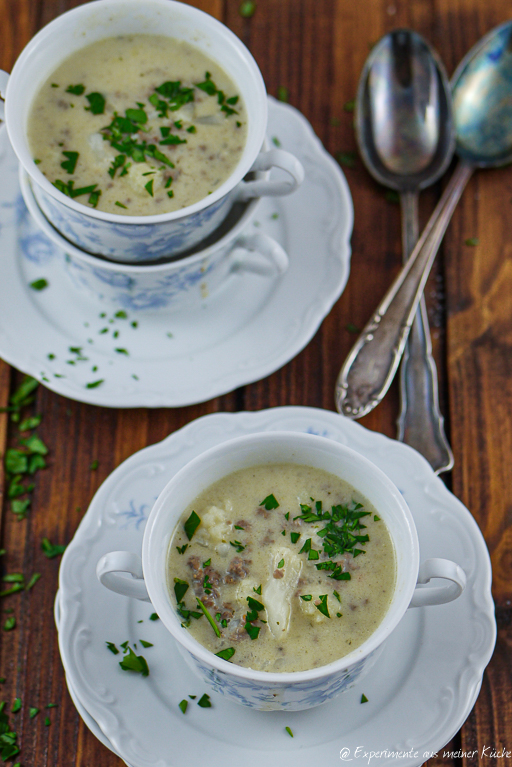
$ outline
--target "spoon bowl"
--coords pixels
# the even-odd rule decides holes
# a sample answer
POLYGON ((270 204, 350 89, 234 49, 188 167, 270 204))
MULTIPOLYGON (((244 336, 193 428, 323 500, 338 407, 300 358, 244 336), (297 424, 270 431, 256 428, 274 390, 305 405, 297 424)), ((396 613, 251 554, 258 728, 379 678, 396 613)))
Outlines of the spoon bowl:
POLYGON ((475 167, 496 167, 510 163, 512 159, 512 22, 509 21, 493 30, 475 45, 459 64, 452 78, 452 90, 457 141, 456 150, 461 160, 475 167))
POLYGON ((360 79, 356 102, 355 129, 360 152, 369 171, 379 183, 398 191, 420 190, 434 183, 448 167, 453 154, 455 142, 449 84, 444 68, 437 54, 419 34, 407 29, 398 29, 384 36, 374 47, 365 64, 360 79))

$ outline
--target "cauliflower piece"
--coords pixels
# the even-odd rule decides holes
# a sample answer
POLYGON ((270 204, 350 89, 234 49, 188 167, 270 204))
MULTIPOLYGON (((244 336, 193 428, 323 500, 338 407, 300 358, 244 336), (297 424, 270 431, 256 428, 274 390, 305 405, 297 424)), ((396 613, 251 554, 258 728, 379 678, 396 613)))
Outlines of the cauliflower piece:
POLYGON ((277 546, 272 550, 270 565, 270 575, 262 590, 262 600, 266 610, 268 627, 274 637, 279 638, 286 634, 289 628, 292 606, 291 601, 299 579, 302 568, 302 560, 293 550, 285 546, 277 546), (275 577, 278 572, 279 576, 275 577))
MULTIPOLYGON (((201 525, 196 538, 197 542, 204 546, 213 545, 216 551, 220 549, 224 550, 229 541, 233 528, 233 524, 228 521, 227 515, 231 509, 225 510, 219 507, 213 505, 208 510, 201 518, 201 525)), ((232 506, 229 502, 226 506, 232 506)))

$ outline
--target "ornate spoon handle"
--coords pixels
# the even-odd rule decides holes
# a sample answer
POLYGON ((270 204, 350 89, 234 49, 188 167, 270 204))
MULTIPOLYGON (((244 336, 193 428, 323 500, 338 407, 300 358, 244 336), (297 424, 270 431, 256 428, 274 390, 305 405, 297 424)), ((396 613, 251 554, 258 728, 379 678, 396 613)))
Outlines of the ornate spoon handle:
POLYGON ((335 397, 337 409, 347 417, 358 418, 370 412, 383 398, 395 374, 405 347, 410 328, 432 264, 456 205, 473 171, 473 167, 460 161, 410 258, 386 294, 345 361, 337 380, 335 397))
MULTIPOLYGON (((424 297, 422 293, 404 353, 400 373, 400 388, 401 410, 397 421, 398 431, 398 439, 412 446, 427 459, 437 474, 452 469, 454 460, 452 452, 444 431, 444 420, 439 410, 437 372, 433 357, 427 313, 424 297)), ((401 194, 403 256, 406 263, 418 239, 418 215, 417 206, 418 196, 416 192, 405 192, 401 194)))

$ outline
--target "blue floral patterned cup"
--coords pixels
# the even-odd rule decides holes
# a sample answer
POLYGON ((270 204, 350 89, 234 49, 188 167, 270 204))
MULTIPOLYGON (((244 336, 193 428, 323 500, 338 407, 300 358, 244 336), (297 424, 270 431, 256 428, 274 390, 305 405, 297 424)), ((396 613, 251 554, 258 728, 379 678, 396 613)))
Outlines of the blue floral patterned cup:
POLYGON ((198 304, 215 291, 231 272, 245 270, 271 277, 284 273, 288 266, 288 257, 283 249, 274 239, 263 233, 246 233, 247 226, 252 220, 259 204, 257 199, 243 205, 236 206, 221 227, 222 233, 212 243, 189 255, 162 263, 152 264, 124 264, 112 262, 91 255, 70 244, 49 222, 37 205, 28 176, 20 165, 20 186, 24 201, 32 217, 42 231, 57 247, 62 256, 64 266, 75 286, 80 289, 85 289, 99 299, 108 301, 129 310, 178 309, 191 304, 198 304))
POLYGON ((350 688, 370 670, 383 648, 383 644, 410 607, 447 603, 461 595, 466 583, 464 571, 452 561, 441 559, 428 559, 419 567, 419 544, 412 516, 400 492, 382 471, 360 454, 332 440, 314 435, 294 432, 261 432, 223 442, 200 455, 176 473, 157 498, 145 528, 141 558, 135 553, 117 551, 104 555, 97 564, 97 576, 104 586, 118 593, 151 602, 165 626, 175 639, 186 661, 197 674, 216 691, 241 704, 263 710, 300 710, 320 705, 350 688), (380 625, 364 643, 337 661, 305 671, 278 673, 252 670, 221 659, 196 641, 181 625, 182 620, 173 607, 167 585, 167 556, 172 533, 184 510, 201 492, 228 474, 257 464, 292 463, 320 468, 345 480, 368 498, 386 524, 394 544, 396 569, 395 589, 390 605, 380 625), (442 585, 424 585, 432 578, 448 580, 442 585))
POLYGON ((95 0, 62 14, 40 31, 25 48, 15 64, 10 76, 0 70, 0 94, 5 97, 5 120, 12 145, 21 163, 31 178, 37 202, 50 222, 72 243, 89 253, 124 262, 143 262, 176 255, 195 247, 220 225, 235 202, 267 195, 289 194, 302 182, 304 174, 301 163, 291 154, 280 149, 262 151, 267 123, 267 97, 261 73, 249 51, 231 31, 212 17, 191 6, 170 0, 95 0), (218 62, 234 81, 245 102, 248 119, 248 136, 242 156, 232 175, 207 198, 180 210, 164 214, 138 217, 106 213, 83 205, 56 189, 34 163, 27 140, 26 127, 30 106, 40 87, 63 60, 78 49, 106 37, 140 32, 164 35, 185 40, 200 48, 218 62), (250 171, 267 170, 274 166, 286 171, 288 180, 243 180, 250 171))

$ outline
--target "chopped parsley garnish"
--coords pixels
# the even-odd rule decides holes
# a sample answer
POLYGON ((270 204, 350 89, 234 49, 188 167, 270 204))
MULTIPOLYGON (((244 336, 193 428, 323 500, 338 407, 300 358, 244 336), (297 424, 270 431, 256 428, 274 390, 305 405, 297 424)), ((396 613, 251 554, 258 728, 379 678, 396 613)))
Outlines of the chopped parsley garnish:
MULTIPOLYGON (((164 102, 160 102, 158 108, 160 108, 160 103, 162 103, 171 111, 176 111, 187 103, 194 101, 194 96, 193 89, 181 87, 181 81, 168 81, 154 89, 156 92, 168 100, 168 105, 164 102)), ((166 111, 162 116, 166 116, 166 111)))
POLYGON ((142 640, 139 640, 143 647, 146 648, 152 647, 155 646, 151 643, 141 639, 142 640))
POLYGON ((97 470, 99 465, 99 461, 96 459, 91 462, 90 467, 89 467, 91 471, 93 471, 97 470))
POLYGON ((279 86, 277 90, 277 97, 279 101, 287 103, 289 99, 289 93, 288 89, 284 86, 279 86))
POLYGON ((69 151, 63 151, 62 154, 69 159, 61 163, 61 167, 69 174, 73 174, 75 170, 79 155, 79 152, 69 151))
POLYGON ((200 525, 201 521, 200 517, 196 513, 194 510, 184 524, 184 529, 186 534, 189 541, 191 540, 198 526, 200 525))
POLYGON ((318 560, 319 558, 319 553, 317 550, 311 549, 308 553, 308 560, 318 560))
POLYGON ((229 542, 231 546, 233 546, 236 550, 236 551, 240 553, 242 551, 247 547, 239 541, 235 540, 236 541, 231 541, 229 542))
POLYGON ((151 621, 155 621, 159 620, 159 617, 157 613, 152 613, 149 618, 151 621))
POLYGON ((196 127, 193 124, 186 129, 187 132, 193 134, 191 133, 196 133, 197 131, 196 127))
POLYGON ((127 209, 127 206, 116 200, 115 205, 122 208, 127 209))
POLYGON ((40 709, 36 707, 30 707, 29 710, 29 717, 32 719, 39 713, 40 709))
POLYGON ((343 106, 344 111, 351 113, 354 112, 355 106, 355 98, 348 100, 343 106))
POLYGON ((362 704, 368 702, 368 698, 363 694, 362 694, 360 702, 362 704))
POLYGON ((273 136, 272 139, 272 143, 277 147, 281 147, 281 142, 277 136, 273 136))
POLYGON ((185 143, 187 143, 187 139, 181 139, 177 136, 173 134, 172 133, 158 143, 161 145, 177 145, 185 143))
POLYGON ((30 590, 37 582, 40 578, 42 574, 35 572, 31 577, 25 588, 26 591, 30 590))
POLYGON ((104 383, 104 379, 100 379, 95 381, 87 383, 84 388, 91 389, 96 388, 103 384, 104 383))
POLYGON ((184 544, 182 547, 176 546, 176 548, 180 554, 184 554, 184 553, 188 547, 188 544, 184 544))
POLYGON ((144 187, 150 196, 154 197, 153 188, 153 184, 154 180, 152 178, 144 187))
POLYGON ((285 728, 286 732, 293 738, 294 736, 292 731, 290 727, 288 726, 286 727, 285 728))
POLYGON ((63 554, 66 548, 66 545, 58 544, 52 544, 47 537, 42 539, 41 547, 44 554, 48 559, 54 558, 59 555, 63 554))
POLYGON ((212 705, 209 697, 210 696, 205 693, 198 701, 198 705, 203 708, 207 708, 212 707, 212 705))
POLYGON ((16 625, 16 621, 15 617, 11 616, 12 617, 7 618, 3 626, 4 631, 9 631, 14 629, 16 625))
MULTIPOLYGON (((83 94, 85 90, 85 86, 82 84, 79 84, 75 85, 69 85, 65 92, 68 93, 79 96, 83 94)), ((52 87, 58 87, 58 85, 52 84, 52 87)))
POLYGON ((126 356, 129 356, 129 352, 124 348, 115 348, 115 352, 119 354, 122 354, 126 356))
POLYGON ((209 559, 202 563, 203 568, 211 565, 211 558, 209 558, 209 559))
POLYGON ((279 507, 279 504, 274 495, 270 493, 261 503, 260 501, 260 506, 264 507, 268 511, 279 507))
MULTIPOLYGON (((326 555, 330 557, 341 555, 346 552, 355 555, 356 545, 370 541, 367 534, 359 535, 359 531, 366 527, 360 522, 363 517, 367 516, 371 513, 363 510, 362 504, 353 502, 349 505, 333 505, 330 512, 322 509, 322 503, 318 501, 315 505, 315 510, 310 506, 301 503, 301 514, 294 518, 309 523, 325 523, 324 527, 316 532, 322 539, 323 548, 326 555)), ((300 553, 310 550, 311 544, 306 548, 307 540, 300 553)), ((364 551, 359 548, 359 552, 364 551)))
POLYGON ((249 18, 253 16, 255 12, 256 8, 256 2, 253 0, 244 0, 239 7, 239 13, 242 18, 249 18))
POLYGON ((290 535, 291 542, 294 544, 298 541, 301 535, 300 533, 296 532, 291 532, 290 535))
POLYGON ((185 581, 175 577, 174 580, 174 590, 177 602, 181 603, 190 585, 185 581))
POLYGON ((374 521, 376 522, 381 520, 381 519, 378 515, 374 515, 374 521))
POLYGON ((126 160, 126 155, 120 154, 115 157, 110 166, 108 170, 108 174, 113 178, 115 177, 116 170, 124 165, 126 160))
POLYGON ((284 560, 285 559, 281 559, 277 566, 279 570, 280 569, 283 568, 285 563, 284 560))
POLYGON ((120 652, 116 645, 114 643, 107 641, 106 640, 106 644, 108 648, 112 653, 116 655, 120 652))
POLYGON ((222 650, 214 654, 218 657, 227 661, 229 661, 231 657, 235 654, 235 648, 231 647, 222 650))
POLYGON ((257 587, 253 587, 253 592, 259 594, 257 595, 261 595, 262 591, 262 586, 261 584, 256 588, 257 587))
POLYGON ((88 100, 90 106, 84 108, 88 111, 95 115, 104 113, 106 101, 103 95, 97 92, 93 92, 86 95, 86 99, 88 100))
POLYGON ((44 278, 40 278, 28 284, 33 290, 40 291, 44 289, 49 285, 48 281, 44 278))
POLYGON ((127 653, 121 662, 118 663, 123 670, 139 673, 145 677, 149 676, 149 669, 146 661, 143 656, 137 656, 133 650, 128 645, 128 643, 124 643, 126 646, 125 652, 127 653))
POLYGON ((185 699, 184 699, 180 701, 178 705, 183 714, 185 714, 188 706, 188 701, 185 699))
POLYGON ((316 608, 324 615, 329 618, 331 618, 330 617, 327 604, 328 595, 321 595, 319 596, 320 604, 315 604, 316 608))
POLYGON ((465 245, 468 246, 473 247, 478 245, 479 243, 479 239, 477 238, 469 238, 465 240, 465 245))
POLYGON ((340 596, 338 592, 335 590, 333 590, 333 596, 339 601, 337 602, 341 602, 340 596))
POLYGON ((20 698, 16 698, 11 709, 11 713, 17 713, 21 708, 21 700, 20 698))
POLYGON ((200 608, 204 614, 214 631, 217 636, 220 637, 221 633, 217 625, 208 610, 200 599, 196 596, 196 600, 200 608))
POLYGON ((300 598, 304 601, 308 602, 312 600, 312 596, 311 594, 308 594, 304 595, 300 595, 300 598))
POLYGON ((350 168, 355 167, 356 161, 356 153, 353 151, 341 151, 336 154, 336 159, 340 165, 350 168))

